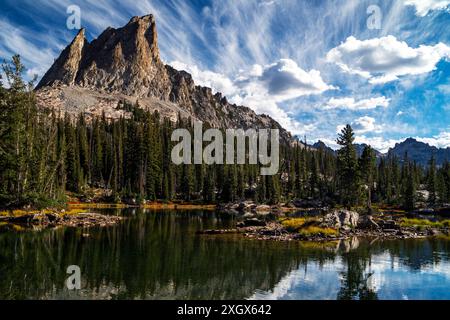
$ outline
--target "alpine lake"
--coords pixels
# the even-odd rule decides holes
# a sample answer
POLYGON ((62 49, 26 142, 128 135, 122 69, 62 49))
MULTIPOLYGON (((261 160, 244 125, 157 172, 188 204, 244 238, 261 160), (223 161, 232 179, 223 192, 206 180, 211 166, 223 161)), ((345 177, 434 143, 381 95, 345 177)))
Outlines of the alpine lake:
POLYGON ((252 240, 236 234, 211 236, 196 234, 199 230, 232 228, 237 224, 233 217, 209 210, 155 210, 129 208, 125 209, 91 209, 95 212, 126 217, 119 224, 107 227, 81 228, 62 227, 37 231, 12 230, 0 231, 0 299, 178 299, 182 300, 213 299, 285 299, 308 300, 364 299, 450 299, 450 239, 440 238, 392 240, 357 238, 323 243, 293 241, 283 242, 252 240), (81 290, 68 290, 67 283, 69 266, 78 266, 81 273, 81 290))

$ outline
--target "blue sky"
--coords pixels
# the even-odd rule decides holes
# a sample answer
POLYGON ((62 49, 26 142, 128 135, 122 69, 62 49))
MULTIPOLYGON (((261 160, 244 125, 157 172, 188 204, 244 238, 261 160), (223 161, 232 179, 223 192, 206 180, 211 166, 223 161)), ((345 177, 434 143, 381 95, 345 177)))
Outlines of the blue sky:
POLYGON ((198 83, 225 93, 232 102, 247 105, 259 113, 267 113, 292 132, 313 142, 320 139, 334 147, 337 129, 350 122, 356 130, 358 142, 366 142, 383 151, 407 137, 414 137, 438 147, 450 147, 450 20, 450 0, 388 0, 350 1, 248 0, 148 0, 144 1, 60 0, 3 0, 0 15, 0 57, 5 60, 15 53, 21 54, 28 69, 28 76, 35 74, 42 76, 62 50, 78 32, 67 28, 67 8, 71 5, 78 5, 81 11, 81 25, 87 28, 88 40, 95 38, 108 26, 119 27, 127 23, 132 16, 153 13, 157 20, 161 53, 165 62, 190 72, 198 83))

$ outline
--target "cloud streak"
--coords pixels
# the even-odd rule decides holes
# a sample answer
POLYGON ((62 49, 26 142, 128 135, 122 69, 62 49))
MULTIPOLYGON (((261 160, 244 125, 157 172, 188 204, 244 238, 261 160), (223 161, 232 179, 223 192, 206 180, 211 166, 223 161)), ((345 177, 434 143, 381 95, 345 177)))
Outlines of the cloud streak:
POLYGON ((423 17, 430 13, 432 11, 440 10, 444 10, 447 9, 450 4, 450 0, 404 0, 404 4, 407 6, 414 6, 416 11, 416 15, 423 17))
POLYGON ((355 100, 355 98, 351 97, 336 98, 332 97, 324 107, 325 110, 336 109, 359 110, 367 110, 374 109, 378 107, 387 108, 390 102, 390 99, 383 96, 379 97, 359 100, 355 100))

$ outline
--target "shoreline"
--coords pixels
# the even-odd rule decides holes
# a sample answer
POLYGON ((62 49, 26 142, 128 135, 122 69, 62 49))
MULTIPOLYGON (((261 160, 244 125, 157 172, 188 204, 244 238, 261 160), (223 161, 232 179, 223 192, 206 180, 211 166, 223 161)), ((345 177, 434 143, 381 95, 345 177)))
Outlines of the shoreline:
POLYGON ((40 230, 61 227, 74 227, 81 228, 102 227, 113 226, 124 220, 124 217, 99 214, 100 213, 82 212, 69 213, 63 212, 45 212, 41 213, 31 213, 14 216, 0 216, 0 227, 11 229, 11 228, 16 231, 31 230, 40 230))
POLYGON ((154 202, 138 205, 119 203, 83 203, 79 202, 79 203, 70 202, 67 204, 68 208, 91 209, 93 208, 98 209, 121 209, 134 208, 164 210, 164 209, 171 210, 197 210, 195 209, 204 210, 216 210, 218 206, 215 204, 198 204, 186 203, 166 202, 168 203, 160 202, 154 202))
POLYGON ((88 228, 97 226, 100 227, 112 226, 118 224, 126 218, 119 216, 115 216, 98 213, 89 212, 90 209, 118 209, 137 208, 155 210, 202 210, 213 211, 218 207, 215 205, 203 205, 184 203, 170 203, 154 202, 141 205, 134 205, 119 203, 95 203, 67 202, 67 210, 49 208, 41 210, 25 210, 27 209, 3 210, 0 211, 0 227, 10 229, 17 231, 30 230, 39 230, 63 226, 72 227, 88 228))
POLYGON ((198 235, 217 236, 236 235, 240 235, 247 239, 262 241, 289 242, 289 241, 308 242, 318 242, 323 243, 350 239, 355 237, 360 238, 367 238, 387 240, 397 240, 420 239, 424 239, 436 237, 444 237, 450 239, 450 232, 441 230, 434 230, 418 231, 412 228, 399 230, 395 232, 379 230, 354 230, 333 236, 328 236, 321 234, 317 234, 308 236, 293 232, 290 232, 282 228, 281 225, 275 222, 271 222, 263 227, 248 227, 228 229, 206 230, 197 232, 198 235))
POLYGON ((450 220, 432 221, 432 217, 418 217, 410 220, 405 212, 392 212, 388 214, 382 211, 373 215, 360 215, 356 212, 343 209, 313 208, 301 208, 286 204, 282 205, 258 205, 250 201, 237 204, 197 204, 181 202, 155 202, 138 205, 127 204, 67 202, 67 210, 48 209, 40 210, 13 210, 0 212, 0 227, 15 230, 39 230, 61 226, 87 228, 96 226, 103 227, 116 225, 127 218, 120 216, 107 215, 100 213, 91 213, 89 209, 116 209, 137 208, 155 210, 197 210, 216 211, 233 216, 237 222, 233 229, 201 230, 196 233, 202 235, 223 235, 238 234, 250 239, 281 241, 302 241, 321 242, 343 240, 353 237, 370 237, 388 239, 416 239, 437 236, 450 237, 450 220))
POLYGON ((198 233, 201 234, 217 235, 224 234, 241 234, 248 238, 260 240, 287 241, 297 240, 302 241, 327 241, 342 240, 354 237, 368 237, 388 239, 417 239, 438 236, 450 237, 450 220, 431 215, 414 214, 400 211, 392 212, 380 211, 373 214, 361 214, 357 212, 344 209, 314 208, 290 208, 262 206, 257 206, 253 203, 243 203, 239 205, 233 204, 226 205, 222 209, 233 214, 239 212, 236 216, 239 221, 234 229, 224 230, 205 230, 198 233))

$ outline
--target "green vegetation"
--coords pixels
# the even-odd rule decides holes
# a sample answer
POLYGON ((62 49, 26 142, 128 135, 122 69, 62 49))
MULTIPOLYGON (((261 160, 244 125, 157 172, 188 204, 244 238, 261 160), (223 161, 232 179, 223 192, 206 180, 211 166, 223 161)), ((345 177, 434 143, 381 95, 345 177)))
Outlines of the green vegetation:
POLYGON ((330 228, 325 228, 318 226, 319 219, 315 218, 287 218, 289 219, 282 220, 281 223, 288 231, 293 232, 297 232, 305 237, 318 236, 336 236, 340 234, 336 229, 330 228))
POLYGON ((293 231, 293 232, 297 231, 303 226, 308 223, 314 222, 318 221, 316 219, 312 218, 290 218, 281 221, 281 224, 286 227, 289 231, 293 231))
POLYGON ((330 237, 331 236, 338 236, 339 232, 335 229, 331 228, 325 228, 314 226, 308 226, 310 227, 301 228, 298 233, 305 237, 320 236, 330 237))
POLYGON ((411 218, 413 219, 407 218, 402 218, 400 221, 400 225, 403 227, 413 227, 422 228, 422 229, 426 227, 437 228, 449 228, 450 226, 450 220, 443 220, 434 222, 427 219, 419 219, 411 218))
MULTIPOLYGON (((22 78, 24 69, 19 56, 14 56, 12 62, 3 64, 3 69, 8 85, 6 89, 0 81, 0 208, 21 208, 29 204, 33 208, 53 207, 66 203, 67 193, 90 199, 92 189, 103 190, 104 198, 98 201, 111 203, 128 202, 135 204, 158 201, 163 202, 180 201, 207 203, 253 200, 259 203, 275 204, 295 199, 321 200, 332 206, 341 205, 348 207, 370 207, 374 203, 412 210, 418 201, 416 191, 419 185, 426 185, 431 194, 430 204, 450 203, 450 164, 446 163, 437 169, 433 158, 428 168, 424 168, 408 160, 407 156, 401 161, 395 157, 381 158, 376 165, 372 148, 367 147, 359 159, 355 151, 353 130, 349 125, 344 128, 337 141, 342 147, 336 156, 327 150, 310 150, 299 144, 281 144, 280 149, 280 172, 274 176, 260 176, 260 165, 174 165, 170 158, 173 145, 171 134, 176 127, 193 130, 191 119, 179 118, 176 123, 160 116, 157 112, 152 113, 141 109, 139 105, 120 102, 117 108, 130 111, 130 118, 107 119, 105 115, 92 118, 81 114, 76 117, 62 116, 53 112, 37 108, 33 91, 33 82, 25 83, 22 78)), ((204 124, 204 130, 208 129, 208 124, 204 124)))
POLYGON ((339 193, 343 204, 348 207, 356 205, 358 200, 360 183, 358 172, 358 161, 356 151, 354 145, 354 133, 350 125, 346 125, 346 126, 339 135, 337 141, 341 148, 338 152, 337 160, 338 170, 339 193))

